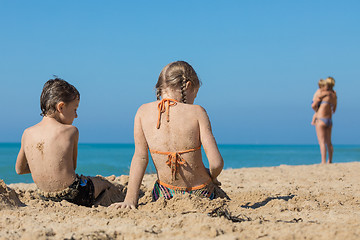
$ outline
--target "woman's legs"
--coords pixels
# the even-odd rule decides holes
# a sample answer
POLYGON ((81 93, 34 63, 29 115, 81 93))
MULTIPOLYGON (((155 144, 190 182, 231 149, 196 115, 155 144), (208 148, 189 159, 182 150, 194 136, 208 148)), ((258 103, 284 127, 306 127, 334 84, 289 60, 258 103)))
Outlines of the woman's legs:
POLYGON ((333 146, 331 140, 331 136, 332 126, 326 128, 326 133, 325 142, 327 147, 328 153, 328 163, 332 163, 333 151, 333 146))
POLYGON ((326 163, 326 141, 325 143, 326 137, 326 132, 327 128, 325 124, 321 121, 317 120, 315 125, 316 129, 317 136, 320 148, 321 156, 321 163, 324 164, 326 163))

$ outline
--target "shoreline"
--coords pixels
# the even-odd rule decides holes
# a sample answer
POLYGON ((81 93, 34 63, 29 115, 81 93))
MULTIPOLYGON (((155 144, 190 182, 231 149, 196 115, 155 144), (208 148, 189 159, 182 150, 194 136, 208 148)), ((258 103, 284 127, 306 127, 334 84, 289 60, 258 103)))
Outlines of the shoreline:
MULTIPOLYGON (((219 149, 225 162, 225 169, 233 169, 255 167, 266 167, 279 166, 283 164, 290 165, 301 165, 318 164, 321 160, 320 152, 317 146, 301 146, 297 145, 291 146, 261 146, 255 145, 251 146, 247 145, 238 146, 230 145, 220 145, 219 149)), ((114 174, 118 176, 129 173, 129 168, 134 151, 131 147, 121 147, 124 145, 102 145, 100 146, 96 145, 86 146, 79 145, 77 174, 92 176, 99 174, 104 176, 108 176, 114 174)), ((7 184, 19 183, 24 182, 29 183, 33 182, 30 174, 21 175, 17 175, 15 171, 15 162, 19 149, 16 147, 8 147, 0 145, 0 178, 4 180, 7 184)), ((346 162, 360 161, 359 156, 360 147, 342 146, 339 147, 335 146, 334 157, 333 159, 335 163, 346 162)), ((150 159, 146 173, 155 173, 155 168, 150 159)), ((207 159, 203 151, 203 163, 208 167, 207 159)))
MULTIPOLYGON (((315 166, 319 165, 322 166, 319 160, 319 163, 299 164, 293 164, 295 165, 287 164, 281 164, 274 166, 263 166, 259 167, 255 166, 244 166, 240 168, 235 168, 229 167, 223 170, 222 175, 224 171, 234 170, 249 169, 254 169, 273 168, 288 166, 291 167, 310 166, 315 166)), ((0 180, 4 181, 7 186, 11 186, 9 185, 15 186, 19 184, 36 184, 31 180, 33 182, 20 182, 8 183, 4 180, 0 178, 0 180)), ((329 164, 324 164, 327 165, 348 164, 355 163, 359 163, 360 165, 360 159, 359 161, 339 162, 337 162, 329 164)), ((157 173, 155 172, 145 172, 145 175, 154 175, 157 173)), ((113 176, 117 177, 124 176, 129 176, 127 175, 118 175, 120 176, 110 175, 113 176)), ((31 177, 30 174, 28 174, 26 175, 31 177)), ((101 175, 96 175, 99 176, 103 176, 101 175)), ((89 176, 88 175, 85 175, 85 176, 89 176)), ((93 175, 89 175, 90 176, 92 176, 93 175)))
MULTIPOLYGON (((186 194, 167 200, 160 199, 155 202, 151 202, 151 192, 156 176, 147 174, 144 177, 138 210, 111 210, 102 206, 89 208, 77 206, 67 202, 47 202, 36 198, 34 194, 35 184, 18 183, 7 185, 15 190, 25 207, 6 206, 5 202, 0 197, 0 239, 71 239, 91 238, 118 239, 168 239, 170 235, 175 239, 191 238, 196 239, 204 239, 216 237, 223 239, 257 239, 359 239, 360 233, 360 162, 338 163, 328 165, 283 165, 276 167, 261 167, 224 170, 219 179, 222 183, 222 188, 232 200, 216 199, 211 201, 186 194)), ((114 183, 126 187, 129 176, 123 175, 115 178, 114 183)), ((0 190, 0 196, 5 196, 0 190)))

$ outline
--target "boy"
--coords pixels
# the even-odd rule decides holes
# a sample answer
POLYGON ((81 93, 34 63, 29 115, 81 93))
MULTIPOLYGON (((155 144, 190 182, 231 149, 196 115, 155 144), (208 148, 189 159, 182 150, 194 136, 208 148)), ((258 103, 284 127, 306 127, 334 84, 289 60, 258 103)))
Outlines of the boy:
POLYGON ((80 176, 75 173, 77 162, 77 147, 79 135, 78 129, 72 125, 74 119, 77 118, 77 110, 80 99, 80 94, 76 88, 62 79, 57 78, 48 80, 44 85, 40 100, 43 119, 37 124, 25 130, 22 137, 21 144, 21 148, 16 161, 16 170, 17 174, 24 174, 31 173, 34 181, 39 189, 40 198, 47 200, 59 201, 66 200, 75 204, 91 207, 101 192, 110 187, 110 183, 97 177, 90 177, 80 176))

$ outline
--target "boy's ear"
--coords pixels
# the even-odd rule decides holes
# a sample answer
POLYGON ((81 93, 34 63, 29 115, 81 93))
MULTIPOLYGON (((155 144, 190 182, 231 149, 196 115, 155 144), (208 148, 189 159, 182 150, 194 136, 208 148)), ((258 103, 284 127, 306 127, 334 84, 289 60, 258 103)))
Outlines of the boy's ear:
POLYGON ((63 108, 65 104, 64 102, 59 102, 56 106, 56 110, 61 113, 62 113, 63 108))

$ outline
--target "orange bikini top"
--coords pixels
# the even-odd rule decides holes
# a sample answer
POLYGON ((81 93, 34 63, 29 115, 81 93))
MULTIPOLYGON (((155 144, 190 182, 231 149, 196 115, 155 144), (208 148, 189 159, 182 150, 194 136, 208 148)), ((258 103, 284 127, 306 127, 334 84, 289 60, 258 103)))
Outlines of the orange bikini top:
POLYGON ((171 169, 172 176, 172 180, 175 180, 176 178, 176 174, 178 170, 178 166, 183 165, 187 162, 181 157, 181 154, 196 151, 201 149, 201 146, 199 146, 199 147, 182 151, 172 152, 163 152, 149 149, 151 153, 154 153, 168 156, 168 161, 167 159, 166 163, 171 169))
MULTIPOLYGON (((153 153, 157 154, 166 155, 168 156, 168 161, 167 159, 166 163, 171 169, 172 175, 172 180, 176 179, 176 174, 178 170, 177 166, 182 165, 183 165, 187 162, 181 157, 181 154, 196 151, 201 149, 201 145, 199 147, 182 151, 172 152, 163 152, 149 149, 150 152, 153 153)), ((173 99, 168 99, 164 98, 166 99, 162 99, 158 105, 159 114, 158 117, 157 128, 160 129, 161 114, 166 112, 167 114, 167 120, 169 123, 169 110, 170 106, 172 106, 176 105, 178 101, 177 101, 173 99)))
POLYGON ((178 101, 173 99, 169 99, 165 98, 160 101, 157 108, 158 108, 159 112, 158 117, 157 127, 159 130, 160 126, 161 118, 161 114, 166 112, 167 114, 167 122, 169 122, 169 112, 170 106, 172 106, 176 105, 178 101), (167 102, 167 106, 166 104, 167 102))

